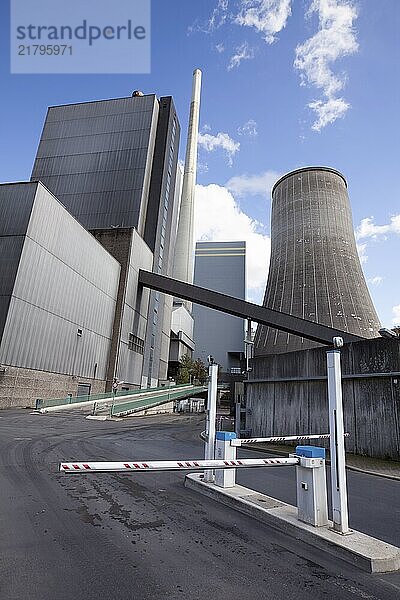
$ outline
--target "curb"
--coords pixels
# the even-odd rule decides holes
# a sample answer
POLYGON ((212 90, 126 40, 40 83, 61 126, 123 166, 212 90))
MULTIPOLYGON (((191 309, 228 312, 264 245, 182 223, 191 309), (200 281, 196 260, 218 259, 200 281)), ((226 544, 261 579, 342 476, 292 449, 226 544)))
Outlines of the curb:
MULTIPOLYGON (((346 469, 357 472, 380 477, 397 481, 400 481, 400 475, 393 475, 363 468, 354 466, 346 462, 346 469)), ((247 444, 240 447, 246 450, 250 450, 260 452, 265 452, 273 454, 282 455, 282 453, 288 453, 288 449, 282 449, 282 452, 275 449, 263 448, 258 448, 253 444, 247 444)), ((330 460, 326 458, 326 464, 330 464, 330 460)))
POLYGON ((202 474, 186 474, 184 486, 189 488, 249 516, 282 532, 293 538, 304 542, 347 562, 364 571, 378 573, 396 571, 400 569, 400 549, 392 545, 362 533, 354 530, 351 535, 343 536, 326 527, 317 528, 297 520, 297 508, 293 506, 245 487, 236 485, 232 488, 221 488, 212 483, 202 482, 202 474))

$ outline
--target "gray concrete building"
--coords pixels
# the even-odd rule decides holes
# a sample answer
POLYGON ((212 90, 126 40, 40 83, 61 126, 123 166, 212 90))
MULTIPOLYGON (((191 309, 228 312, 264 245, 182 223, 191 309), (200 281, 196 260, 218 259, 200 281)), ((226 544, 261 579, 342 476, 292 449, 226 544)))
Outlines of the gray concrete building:
POLYGON ((171 275, 180 186, 176 188, 180 127, 172 99, 134 93, 132 97, 52 107, 48 110, 31 177, 31 183, 1 185, 0 265, 2 269, 0 288, 0 404, 12 405, 32 404, 35 398, 84 394, 110 390, 115 376, 128 389, 156 385, 167 377, 172 299, 161 294, 138 288, 138 273, 140 268, 166 275, 171 275))
POLYGON ((146 353, 145 343, 148 326, 148 315, 150 294, 149 290, 142 290, 139 294, 138 285, 139 269, 152 270, 153 254, 134 228, 113 229, 95 230, 92 234, 112 256, 117 260, 121 267, 113 326, 113 333, 109 355, 106 382, 106 390, 110 390, 115 377, 120 381, 124 382, 124 388, 128 389, 146 386, 148 381, 143 379, 144 360, 146 353))
MULTIPOLYGON (((211 354, 217 363, 221 365, 221 373, 237 375, 241 374, 241 360, 243 360, 244 346, 244 323, 243 319, 229 315, 198 305, 193 305, 194 328, 195 358, 201 358, 207 365, 207 356, 211 354)), ((195 253, 194 284, 245 300, 246 281, 245 274, 246 244, 243 240, 239 242, 197 242, 195 253)))
POLYGON ((104 391, 113 332, 120 270, 120 264, 76 220, 41 183, 17 183, 0 185, 0 305, 0 406, 30 405, 36 397, 54 397, 104 391))
MULTIPOLYGON (((271 246, 271 260, 263 305, 269 308, 346 331, 367 338, 377 337, 380 324, 365 281, 357 251, 346 181, 342 174, 333 169, 325 167, 309 167, 296 170, 285 175, 275 184, 272 193, 271 246)), ((258 326, 255 338, 255 356, 289 352, 314 347, 319 344, 264 326, 258 326)))
MULTIPOLYGON (((153 264, 147 267, 163 275, 171 275, 172 236, 176 229, 175 187, 179 146, 180 128, 172 97, 158 98, 154 95, 135 95, 131 97, 51 107, 48 110, 32 173, 31 180, 41 180, 78 220, 101 241, 111 238, 101 231, 111 229, 121 231, 121 246, 126 242, 126 229, 134 228, 153 253, 153 264)), ((149 326, 143 336, 144 351, 141 386, 153 386, 167 377, 172 300, 157 292, 151 292, 149 299, 149 326)), ((120 246, 119 241, 108 247, 111 253, 120 246)), ((126 252, 123 261, 129 263, 126 252)))
POLYGON ((188 310, 186 304, 175 299, 174 302, 171 323, 171 331, 169 355, 169 369, 168 373, 170 377, 175 379, 177 376, 181 359, 185 356, 192 358, 193 352, 195 347, 193 339, 194 320, 192 315, 188 310))
POLYGON ((49 107, 43 129, 32 173, 31 180, 41 180, 82 224, 87 229, 118 227, 135 227, 144 238, 147 209, 159 111, 159 103, 155 95, 146 96, 122 98, 49 107))

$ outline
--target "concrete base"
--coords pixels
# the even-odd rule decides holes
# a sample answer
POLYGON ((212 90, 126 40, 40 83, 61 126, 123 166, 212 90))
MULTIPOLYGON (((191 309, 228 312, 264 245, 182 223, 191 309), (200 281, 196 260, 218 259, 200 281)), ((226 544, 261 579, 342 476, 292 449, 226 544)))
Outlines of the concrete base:
POLYGON ((19 407, 35 407, 37 398, 67 398, 70 392, 75 398, 77 392, 79 383, 91 384, 91 394, 104 393, 105 389, 105 380, 94 379, 71 375, 28 369, 6 365, 2 365, 2 369, 0 373, 0 409, 19 407))
POLYGON ((171 402, 160 405, 149 409, 145 409, 141 411, 136 412, 127 416, 129 417, 146 416, 169 413, 168 414, 173 413, 174 402, 172 400, 171 402))
POLYGON ((232 488, 220 488, 211 483, 204 482, 200 473, 186 475, 185 486, 223 503, 232 508, 250 516, 291 536, 348 562, 365 571, 372 572, 388 572, 400 569, 400 549, 394 546, 355 530, 351 535, 343 536, 329 529, 332 525, 330 521, 327 527, 321 527, 317 528, 297 520, 297 508, 293 506, 245 487, 237 485, 232 488))
POLYGON ((85 417, 86 419, 90 420, 105 421, 110 419, 111 418, 106 415, 89 415, 85 417))

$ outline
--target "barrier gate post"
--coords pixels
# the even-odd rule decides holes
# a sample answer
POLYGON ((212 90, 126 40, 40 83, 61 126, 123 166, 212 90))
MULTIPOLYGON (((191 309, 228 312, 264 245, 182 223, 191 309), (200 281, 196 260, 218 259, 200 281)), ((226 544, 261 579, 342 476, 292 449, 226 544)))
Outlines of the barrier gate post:
MULTIPOLYGON (((205 433, 206 437, 205 446, 205 460, 210 460, 214 459, 215 445, 215 432, 216 428, 215 424, 216 418, 217 390, 218 368, 218 364, 211 363, 209 367, 208 397, 207 402, 206 432, 205 433)), ((204 470, 204 482, 213 482, 214 478, 214 474, 213 470, 204 470)))
MULTIPOLYGON (((236 447, 231 445, 231 440, 236 438, 236 434, 233 432, 229 432, 217 431, 216 436, 216 447, 215 451, 216 455, 216 459, 221 459, 228 462, 236 460, 236 447)), ((236 478, 236 469, 216 469, 215 474, 215 485, 225 488, 234 487, 236 478)))
MULTIPOLYGON (((342 393, 340 350, 336 349, 327 351, 328 398, 329 402, 330 449, 331 471, 332 501, 332 510, 333 530, 344 535, 350 533, 348 522, 348 512, 347 489, 345 463, 344 431, 342 393)), ((335 342, 339 338, 334 338, 335 345, 340 346, 340 341, 335 342)))
POLYGON ((295 454, 299 459, 299 463, 296 467, 298 519, 317 527, 325 526, 328 524, 327 493, 325 466, 325 449, 314 446, 296 446, 295 454))

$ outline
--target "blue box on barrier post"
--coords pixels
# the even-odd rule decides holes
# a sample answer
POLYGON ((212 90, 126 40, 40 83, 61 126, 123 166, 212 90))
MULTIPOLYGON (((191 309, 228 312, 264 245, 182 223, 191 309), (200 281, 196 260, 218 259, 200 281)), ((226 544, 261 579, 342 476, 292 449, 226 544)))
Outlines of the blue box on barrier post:
POLYGON ((218 440, 222 440, 227 441, 232 439, 236 439, 236 434, 235 432, 231 432, 217 431, 216 434, 216 439, 218 440))
POLYGON ((313 446, 297 446, 295 450, 295 454, 298 456, 302 456, 308 458, 320 458, 325 459, 325 452, 326 454, 325 448, 313 446))

